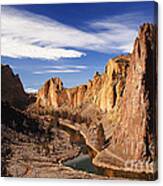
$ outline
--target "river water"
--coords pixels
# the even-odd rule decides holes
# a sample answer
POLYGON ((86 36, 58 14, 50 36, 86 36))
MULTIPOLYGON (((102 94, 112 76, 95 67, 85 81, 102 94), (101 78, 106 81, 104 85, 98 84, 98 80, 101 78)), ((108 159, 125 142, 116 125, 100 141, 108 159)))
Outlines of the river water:
POLYGON ((80 154, 79 156, 71 160, 68 160, 63 163, 66 166, 79 170, 85 171, 91 173, 98 174, 98 173, 97 169, 93 166, 90 156, 87 154, 80 154))
POLYGON ((92 163, 92 160, 88 152, 89 151, 84 138, 79 132, 77 133, 72 129, 62 125, 59 125, 59 127, 60 129, 65 131, 70 134, 71 138, 71 141, 77 145, 79 145, 81 147, 81 151, 82 151, 80 155, 70 160, 63 162, 63 165, 70 167, 77 170, 81 170, 86 172, 91 173, 102 175, 102 174, 101 170, 97 169, 92 163))

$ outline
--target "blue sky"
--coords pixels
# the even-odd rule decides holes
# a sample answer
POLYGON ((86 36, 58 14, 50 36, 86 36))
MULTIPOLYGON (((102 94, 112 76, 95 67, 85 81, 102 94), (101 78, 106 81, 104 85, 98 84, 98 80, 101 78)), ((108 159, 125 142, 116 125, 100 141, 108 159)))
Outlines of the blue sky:
POLYGON ((150 2, 103 3, 77 4, 57 4, 35 5, 31 5, 3 6, 1 19, 2 21, 2 34, 1 43, 2 63, 10 65, 16 74, 18 73, 26 90, 31 91, 39 89, 48 78, 55 77, 61 77, 65 87, 70 87, 86 82, 91 79, 95 71, 103 72, 105 65, 109 59, 120 54, 125 54, 131 51, 139 26, 145 22, 154 23, 154 2, 150 2))

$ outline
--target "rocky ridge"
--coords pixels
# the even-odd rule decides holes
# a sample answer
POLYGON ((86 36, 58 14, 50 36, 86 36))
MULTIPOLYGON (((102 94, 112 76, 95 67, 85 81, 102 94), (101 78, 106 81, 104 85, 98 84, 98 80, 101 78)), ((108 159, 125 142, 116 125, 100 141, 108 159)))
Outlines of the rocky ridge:
POLYGON ((67 106, 72 108, 76 108, 85 103, 92 103, 96 105, 104 112, 110 112, 116 108, 120 101, 120 97, 122 97, 125 86, 125 80, 127 73, 127 69, 129 65, 130 55, 126 56, 122 55, 112 59, 107 63, 105 72, 102 75, 96 72, 92 80, 90 80, 87 84, 78 86, 76 87, 67 89, 63 87, 62 81, 58 78, 53 78, 45 82, 38 92, 37 100, 35 105, 37 109, 41 108, 48 109, 46 108, 55 109, 63 106, 67 106))

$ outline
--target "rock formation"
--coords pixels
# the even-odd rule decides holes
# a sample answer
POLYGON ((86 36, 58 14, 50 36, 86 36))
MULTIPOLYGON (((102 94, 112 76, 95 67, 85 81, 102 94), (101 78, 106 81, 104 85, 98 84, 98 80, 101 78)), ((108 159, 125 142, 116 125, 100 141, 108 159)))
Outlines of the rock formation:
POLYGON ((97 95, 97 100, 96 98, 95 102, 103 111, 111 112, 109 111, 115 110, 117 109, 120 101, 120 99, 123 95, 123 93, 125 86, 127 73, 127 69, 129 65, 130 59, 130 55, 126 56, 121 55, 110 60, 106 66, 105 69, 106 69, 104 74, 102 78, 104 79, 103 82, 102 86, 97 95))
POLYGON ((14 75, 11 68, 10 69, 9 65, 3 65, 2 63, 1 68, 1 87, 2 85, 1 91, 2 97, 2 101, 6 102, 6 100, 9 104, 19 108, 24 108, 28 101, 28 96, 25 92, 22 84, 18 75, 14 75))
POLYGON ((155 118, 156 120, 156 89, 157 91, 156 84, 157 86, 156 77, 156 32, 155 27, 149 24, 145 24, 140 28, 139 35, 135 42, 130 64, 128 75, 126 81, 126 85, 123 98, 122 106, 123 115, 121 123, 115 132, 112 139, 114 146, 120 142, 121 148, 125 150, 126 145, 125 143, 133 140, 133 144, 129 144, 129 148, 127 153, 127 157, 131 157, 133 159, 140 159, 149 156, 153 154, 149 149, 155 139, 156 125, 155 118), (130 148, 134 148, 134 152, 132 155, 132 149, 130 148))
POLYGON ((131 53, 130 65, 128 69, 128 74, 126 78, 126 83, 122 99, 120 116, 121 114, 121 120, 115 131, 114 131, 112 136, 111 145, 106 149, 98 154, 93 162, 97 165, 113 169, 114 170, 123 170, 127 171, 143 173, 144 172, 149 173, 153 173, 157 171, 157 147, 156 140, 157 142, 156 129, 157 125, 156 121, 157 97, 157 73, 156 69, 157 59, 157 32, 156 27, 150 24, 145 24, 139 29, 139 34, 135 41, 134 48, 132 54, 131 53), (108 160, 110 156, 115 160, 108 160), (103 157, 108 157, 107 160, 103 157))
POLYGON ((70 89, 63 88, 63 84, 59 78, 53 78, 47 81, 40 89, 38 93, 36 104, 36 108, 43 108, 48 109, 46 108, 54 109, 64 105, 70 106, 71 108, 75 108, 87 102, 95 104, 103 111, 107 111, 108 112, 114 110, 118 105, 121 97, 122 97, 125 86, 125 81, 127 73, 127 69, 129 65, 130 55, 126 56, 122 55, 112 59, 107 63, 105 72, 100 75, 97 71, 95 74, 92 81, 91 79, 87 84, 78 86, 73 88, 68 88, 70 89))
POLYGON ((55 108, 59 106, 59 96, 61 93, 63 89, 63 85, 61 80, 58 78, 53 78, 45 82, 45 84, 38 92, 36 104, 38 107, 49 108, 53 106, 53 108, 55 108))

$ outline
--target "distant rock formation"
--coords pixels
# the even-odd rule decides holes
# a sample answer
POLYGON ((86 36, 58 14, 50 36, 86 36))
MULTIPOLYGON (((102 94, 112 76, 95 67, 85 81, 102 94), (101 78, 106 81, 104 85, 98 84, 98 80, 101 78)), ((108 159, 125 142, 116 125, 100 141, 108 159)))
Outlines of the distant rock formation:
POLYGON ((127 69, 129 65, 130 55, 126 56, 122 55, 117 57, 110 60, 106 66, 106 69, 104 73, 100 75, 97 71, 92 79, 94 80, 89 80, 88 84, 78 86, 73 88, 63 88, 63 84, 59 78, 53 78, 47 81, 40 89, 38 93, 36 104, 36 108, 54 109, 64 105, 66 105, 72 108, 75 108, 87 102, 96 104, 99 108, 103 111, 109 112, 116 108, 119 103, 121 97, 122 97, 125 86, 125 81, 127 73, 127 69))
POLYGON ((127 70, 129 66, 130 62, 130 55, 126 56, 121 55, 110 60, 107 64, 105 68, 105 73, 102 75, 103 81, 102 85, 97 95, 95 102, 103 111, 105 111, 109 112, 117 109, 119 105, 120 101, 120 99, 123 95, 123 94, 125 87, 126 82, 127 70))
POLYGON ((13 71, 12 70, 9 66, 10 65, 3 65, 2 63, 1 68, 1 92, 2 100, 3 102, 7 102, 11 105, 20 108, 24 108, 28 101, 28 96, 25 92, 22 84, 18 75, 14 75, 13 71))
POLYGON ((38 107, 49 108, 53 106, 55 108, 59 106, 59 96, 61 93, 63 89, 63 85, 62 81, 58 78, 51 78, 50 80, 46 81, 44 85, 38 92, 37 101, 36 99, 36 104, 38 107))

